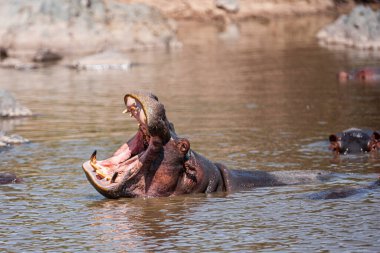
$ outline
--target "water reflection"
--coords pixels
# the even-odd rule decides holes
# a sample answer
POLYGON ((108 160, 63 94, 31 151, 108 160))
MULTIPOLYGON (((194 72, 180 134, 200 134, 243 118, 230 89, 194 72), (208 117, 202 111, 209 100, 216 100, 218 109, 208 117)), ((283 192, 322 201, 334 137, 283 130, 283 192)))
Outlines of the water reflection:
POLYGON ((19 125, 24 124, 26 123, 28 119, 26 118, 0 118, 0 131, 5 132, 9 132, 13 131, 14 128, 19 125))
POLYGON ((93 221, 92 225, 95 230, 102 230, 99 240, 109 246, 117 248, 121 246, 131 250, 138 249, 143 246, 148 249, 157 250, 169 249, 174 246, 166 238, 179 238, 183 230, 182 225, 186 218, 193 214, 193 208, 202 205, 206 200, 202 194, 198 196, 162 198, 122 200, 105 200, 93 202, 88 204, 88 208, 90 212, 90 217, 93 221), (144 238, 142 242, 140 238, 144 238))

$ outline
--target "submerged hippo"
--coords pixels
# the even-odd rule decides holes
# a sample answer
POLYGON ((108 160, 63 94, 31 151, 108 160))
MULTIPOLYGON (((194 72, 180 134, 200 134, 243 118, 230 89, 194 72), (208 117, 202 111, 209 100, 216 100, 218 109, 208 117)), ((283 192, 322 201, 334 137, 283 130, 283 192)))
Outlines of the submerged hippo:
POLYGON ((16 176, 16 174, 9 172, 1 172, 0 175, 0 184, 5 184, 18 183, 22 182, 22 179, 21 179, 16 176))
POLYGON ((338 78, 340 82, 346 82, 351 80, 362 81, 374 82, 375 81, 380 81, 380 68, 368 67, 367 68, 353 69, 355 70, 347 71, 340 71, 338 74, 338 78))
POLYGON ((380 187, 380 179, 378 179, 378 180, 368 185, 364 186, 360 186, 342 187, 337 188, 329 189, 315 193, 309 195, 310 200, 311 199, 317 200, 338 199, 345 198, 353 196, 359 194, 363 193, 367 193, 380 187))
POLYGON ((362 153, 374 151, 380 149, 380 135, 377 131, 366 130, 355 128, 351 128, 337 134, 333 134, 329 136, 330 145, 329 148, 330 149, 337 153, 344 154, 349 154, 362 153))
POLYGON ((329 173, 316 171, 312 172, 276 172, 270 173, 262 171, 247 171, 229 170, 224 165, 212 162, 191 149, 189 140, 177 136, 173 126, 166 117, 165 109, 156 96, 149 93, 136 92, 125 95, 124 100, 126 107, 125 112, 136 118, 138 125, 137 133, 126 143, 121 146, 110 158, 100 161, 96 161, 96 150, 89 161, 85 162, 82 167, 88 179, 97 191, 108 198, 131 197, 145 197, 168 196, 193 193, 208 193, 220 191, 225 191, 229 192, 263 186, 277 186, 289 184, 308 183, 328 178, 329 173))

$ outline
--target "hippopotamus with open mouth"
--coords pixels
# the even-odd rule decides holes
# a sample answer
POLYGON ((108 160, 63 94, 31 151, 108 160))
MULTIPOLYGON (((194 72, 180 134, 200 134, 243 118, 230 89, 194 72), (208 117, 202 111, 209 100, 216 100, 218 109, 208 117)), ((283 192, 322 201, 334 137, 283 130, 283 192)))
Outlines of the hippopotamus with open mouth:
POLYGON ((329 138, 330 144, 329 149, 337 153, 344 154, 351 154, 364 153, 374 151, 380 149, 380 135, 377 131, 366 130, 355 128, 351 128, 339 133, 330 135, 329 138))
POLYGON ((220 191, 230 192, 257 187, 282 185, 314 182, 325 179, 330 174, 322 171, 304 172, 306 171, 289 172, 241 171, 227 169, 224 165, 212 162, 191 149, 189 140, 177 136, 173 124, 169 122, 166 116, 164 107, 153 94, 142 92, 132 92, 124 96, 126 108, 124 112, 128 113, 138 121, 138 132, 117 150, 110 158, 97 162, 95 150, 89 161, 85 162, 82 167, 88 179, 97 191, 109 198, 132 197, 148 197, 169 196, 193 193, 210 193, 220 191))

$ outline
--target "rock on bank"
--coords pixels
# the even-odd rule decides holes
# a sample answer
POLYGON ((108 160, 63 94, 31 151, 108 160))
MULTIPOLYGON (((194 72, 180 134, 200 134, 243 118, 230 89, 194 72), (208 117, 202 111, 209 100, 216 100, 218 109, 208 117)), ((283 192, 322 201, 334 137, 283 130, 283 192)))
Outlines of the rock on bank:
POLYGON ((211 20, 220 20, 225 21, 231 20, 235 21, 258 17, 263 18, 282 16, 304 15, 325 12, 335 6, 334 1, 332 0, 222 0, 139 0, 117 0, 121 2, 132 3, 144 3, 155 7, 169 17, 176 19, 186 19, 206 21, 211 20))
POLYGON ((169 47, 176 43, 175 29, 171 22, 160 13, 156 8, 139 3, 124 3, 108 0, 35 0, 31 1, 19 0, 1 2, 0 9, 0 47, 6 49, 8 53, 18 55, 34 54, 40 48, 48 49, 63 54, 85 54, 107 49, 127 50, 132 49, 154 47, 169 47))
POLYGON ((349 14, 340 16, 335 22, 327 26, 318 32, 317 37, 323 45, 342 45, 359 49, 380 50, 380 11, 376 11, 367 6, 358 5, 349 14))

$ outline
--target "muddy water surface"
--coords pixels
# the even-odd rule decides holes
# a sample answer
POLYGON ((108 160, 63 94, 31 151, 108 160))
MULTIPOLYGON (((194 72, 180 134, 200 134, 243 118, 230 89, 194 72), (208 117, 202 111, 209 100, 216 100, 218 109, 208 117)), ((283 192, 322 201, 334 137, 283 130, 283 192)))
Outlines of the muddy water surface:
POLYGON ((37 113, 38 117, 3 123, 9 130, 31 140, 29 144, 18 146, 0 151, 0 171, 13 171, 26 180, 23 184, 0 186, 0 252, 72 252, 175 251, 214 252, 291 251, 374 252, 380 249, 379 231, 380 223, 379 215, 380 195, 379 189, 345 199, 319 201, 307 199, 307 194, 335 186, 367 184, 375 180, 380 172, 379 155, 367 155, 336 158, 328 150, 327 135, 352 127, 366 127, 380 130, 380 84, 351 83, 344 85, 336 83, 336 72, 344 68, 379 65, 380 59, 371 54, 361 54, 351 50, 328 49, 319 46, 313 35, 329 19, 315 18, 262 24, 248 23, 241 26, 241 35, 224 36, 214 27, 195 27, 187 24, 183 34, 184 48, 169 52, 163 51, 138 52, 130 53, 131 59, 140 64, 127 72, 78 72, 59 67, 30 71, 0 70, 0 87, 10 90, 21 101, 37 113), (229 168, 252 170, 324 170, 340 173, 335 180, 320 184, 258 189, 234 194, 194 195, 168 198, 107 200, 96 192, 85 178, 80 166, 96 148, 100 159, 106 158, 137 130, 136 122, 122 114, 124 93, 131 89, 149 90, 157 94, 166 107, 169 119, 175 124, 177 133, 190 140, 192 148, 212 160, 224 162, 229 168))

